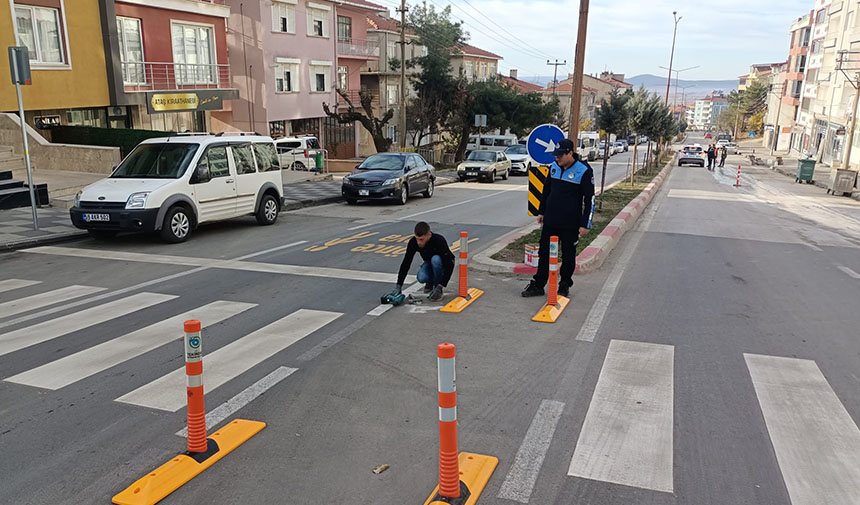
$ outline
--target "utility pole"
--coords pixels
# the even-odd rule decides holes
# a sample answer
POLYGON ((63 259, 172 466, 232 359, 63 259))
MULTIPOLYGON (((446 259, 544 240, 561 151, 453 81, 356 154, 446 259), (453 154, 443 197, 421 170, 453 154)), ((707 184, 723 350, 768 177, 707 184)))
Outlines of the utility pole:
POLYGON ((583 75, 587 26, 589 4, 589 0, 580 0, 580 11, 579 15, 577 43, 575 49, 574 73, 570 108, 569 127, 569 138, 574 143, 575 151, 579 149, 578 133, 582 91, 583 83, 583 75))
POLYGON ((846 143, 846 152, 844 158, 843 169, 850 169, 849 165, 851 156, 852 147, 856 124, 858 105, 858 100, 860 100, 860 73, 858 73, 853 80, 850 81, 856 90, 852 110, 851 122, 846 143))
POLYGON ((400 66, 400 130, 399 146, 402 152, 405 148, 407 123, 406 120, 406 87, 405 58, 406 52, 405 47, 406 43, 405 38, 406 7, 405 0, 401 0, 401 6, 399 10, 401 15, 400 48, 401 57, 400 66))
POLYGON ((678 23, 682 18, 677 16, 677 12, 673 10, 674 24, 674 28, 672 45, 670 57, 669 74, 667 80, 667 84, 665 98, 665 103, 668 107, 668 99, 671 81, 671 75, 673 62, 675 42, 676 40, 677 27, 678 23))
POLYGON ((547 65, 551 65, 554 66, 553 86, 552 87, 554 96, 556 95, 557 81, 557 70, 558 66, 562 65, 566 65, 566 60, 560 63, 556 59, 554 63, 551 63, 550 60, 547 60, 547 65))
POLYGON ((776 118, 774 122, 774 132, 772 136, 772 144, 770 153, 771 157, 774 153, 780 132, 780 128, 779 124, 782 100, 785 91, 786 85, 786 81, 778 86, 777 91, 779 100, 776 114, 776 118))

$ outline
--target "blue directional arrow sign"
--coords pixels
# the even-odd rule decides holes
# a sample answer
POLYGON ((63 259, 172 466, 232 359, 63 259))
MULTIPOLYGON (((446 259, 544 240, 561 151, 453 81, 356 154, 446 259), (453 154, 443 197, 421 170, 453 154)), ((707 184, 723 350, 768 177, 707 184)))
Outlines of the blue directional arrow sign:
POLYGON ((527 147, 528 153, 532 159, 543 165, 548 165, 555 161, 555 157, 552 154, 561 140, 566 138, 564 132, 557 126, 550 124, 545 124, 535 128, 529 135, 527 143, 527 147))

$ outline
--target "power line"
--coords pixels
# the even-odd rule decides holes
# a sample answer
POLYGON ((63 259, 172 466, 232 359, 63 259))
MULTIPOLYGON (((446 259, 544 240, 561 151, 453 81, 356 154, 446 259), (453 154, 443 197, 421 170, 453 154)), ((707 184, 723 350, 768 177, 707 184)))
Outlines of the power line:
MULTIPOLYGON (((463 0, 468 6, 480 15, 491 22, 494 25, 504 32, 505 34, 518 41, 524 45, 547 58, 553 59, 554 57, 544 52, 529 44, 523 40, 516 36, 505 28, 501 26, 492 19, 484 14, 479 10, 472 5, 468 0, 463 0)), ((449 0, 449 3, 453 4, 453 0, 449 0)))

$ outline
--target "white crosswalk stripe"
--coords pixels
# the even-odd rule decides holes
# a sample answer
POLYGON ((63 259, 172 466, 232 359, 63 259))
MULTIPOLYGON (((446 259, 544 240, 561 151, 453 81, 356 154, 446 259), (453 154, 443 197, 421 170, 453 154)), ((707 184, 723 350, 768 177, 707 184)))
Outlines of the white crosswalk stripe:
POLYGON ((44 293, 9 301, 10 302, 0 303, 0 318, 10 317, 14 315, 48 306, 106 290, 107 288, 96 287, 77 285, 72 285, 44 293))
POLYGON ((0 292, 4 292, 29 286, 35 285, 41 283, 41 281, 36 281, 17 279, 8 279, 4 280, 0 280, 0 292))
MULTIPOLYGON (((208 393, 263 361, 323 327, 340 317, 342 313, 315 310, 301 309, 271 324, 233 342, 207 355, 205 334, 202 342, 204 361, 204 389, 208 393)), ((176 411, 186 405, 185 371, 183 367, 116 399, 115 401, 167 411, 176 411)))
POLYGON ((86 328, 177 298, 178 296, 143 292, 64 316, 0 335, 0 356, 86 328))
POLYGON ((163 345, 179 339, 183 336, 183 321, 190 319, 200 319, 205 328, 218 323, 256 306, 255 304, 227 301, 216 301, 95 346, 8 378, 5 381, 54 390, 61 388, 119 364, 163 345))

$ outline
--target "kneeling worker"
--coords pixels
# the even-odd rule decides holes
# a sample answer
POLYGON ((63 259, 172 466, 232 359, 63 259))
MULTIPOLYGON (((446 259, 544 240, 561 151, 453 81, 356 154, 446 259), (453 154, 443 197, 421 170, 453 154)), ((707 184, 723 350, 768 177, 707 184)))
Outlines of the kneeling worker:
POLYGON ((419 252, 421 257, 424 261, 417 274, 417 280, 425 284, 424 292, 429 294, 428 299, 433 302, 442 299, 443 289, 451 278, 454 268, 454 256, 450 249, 446 240, 442 235, 432 233, 429 224, 425 222, 418 222, 414 229, 414 236, 409 240, 405 254, 399 270, 396 290, 401 291, 405 279, 413 260, 415 253, 419 252))

